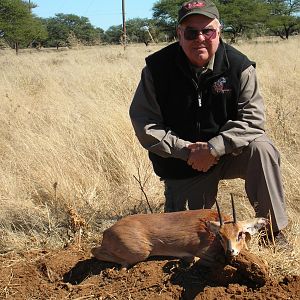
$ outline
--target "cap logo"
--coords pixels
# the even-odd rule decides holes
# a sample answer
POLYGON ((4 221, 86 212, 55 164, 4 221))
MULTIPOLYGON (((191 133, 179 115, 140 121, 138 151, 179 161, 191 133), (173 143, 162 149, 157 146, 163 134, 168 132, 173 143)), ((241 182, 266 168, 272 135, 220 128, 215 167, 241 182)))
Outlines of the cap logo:
POLYGON ((192 9, 205 7, 207 5, 203 2, 194 1, 196 2, 191 2, 185 5, 185 8, 188 10, 192 10, 192 9))

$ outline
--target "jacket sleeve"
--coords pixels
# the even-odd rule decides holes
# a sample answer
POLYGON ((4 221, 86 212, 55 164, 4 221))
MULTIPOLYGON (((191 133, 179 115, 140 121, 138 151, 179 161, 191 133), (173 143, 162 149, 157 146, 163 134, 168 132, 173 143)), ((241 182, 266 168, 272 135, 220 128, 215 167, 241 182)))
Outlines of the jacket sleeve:
POLYGON ((152 76, 147 66, 142 71, 141 78, 130 107, 129 113, 134 130, 137 137, 142 146, 149 151, 165 158, 169 157, 178 158, 183 160, 187 160, 189 155, 190 150, 185 147, 191 142, 180 139, 173 131, 166 128, 164 125, 162 114, 158 103, 156 99, 155 91, 152 76))
POLYGON ((219 156, 230 153, 237 154, 241 151, 242 148, 249 145, 249 143, 264 133, 265 116, 265 112, 263 99, 259 91, 255 67, 251 65, 242 72, 240 82, 241 87, 240 94, 238 101, 238 113, 237 120, 228 120, 221 129, 219 135, 209 140, 209 144, 214 148, 219 156))

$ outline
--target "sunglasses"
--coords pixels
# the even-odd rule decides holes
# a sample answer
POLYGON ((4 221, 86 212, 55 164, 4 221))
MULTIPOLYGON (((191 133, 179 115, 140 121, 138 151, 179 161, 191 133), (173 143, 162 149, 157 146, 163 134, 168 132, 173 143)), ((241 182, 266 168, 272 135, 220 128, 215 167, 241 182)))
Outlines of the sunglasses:
POLYGON ((214 35, 217 30, 218 29, 209 28, 205 28, 201 30, 194 29, 190 28, 186 28, 184 31, 184 38, 187 40, 193 40, 197 39, 199 35, 201 35, 206 39, 211 39, 214 35))

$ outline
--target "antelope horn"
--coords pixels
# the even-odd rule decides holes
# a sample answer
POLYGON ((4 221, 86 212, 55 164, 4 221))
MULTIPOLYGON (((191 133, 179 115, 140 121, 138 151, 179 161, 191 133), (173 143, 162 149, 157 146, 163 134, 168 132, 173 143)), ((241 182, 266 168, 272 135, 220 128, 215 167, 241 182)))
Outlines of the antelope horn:
POLYGON ((221 227, 223 224, 223 220, 221 214, 219 205, 217 199, 216 200, 216 205, 218 213, 220 224, 221 227))
POLYGON ((234 201, 232 192, 231 195, 231 199, 232 209, 233 219, 233 223, 236 224, 237 222, 236 214, 234 201))

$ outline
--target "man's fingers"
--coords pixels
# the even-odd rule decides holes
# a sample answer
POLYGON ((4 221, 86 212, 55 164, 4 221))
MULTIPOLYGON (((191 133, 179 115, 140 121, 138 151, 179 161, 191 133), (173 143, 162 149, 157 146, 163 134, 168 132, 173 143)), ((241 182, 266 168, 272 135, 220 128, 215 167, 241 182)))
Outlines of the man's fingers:
POLYGON ((195 142, 197 143, 186 144, 186 147, 189 149, 206 149, 208 148, 207 143, 203 142, 195 142))
POLYGON ((193 150, 194 149, 198 149, 199 147, 199 145, 195 144, 189 144, 185 146, 187 147, 186 148, 193 150))

